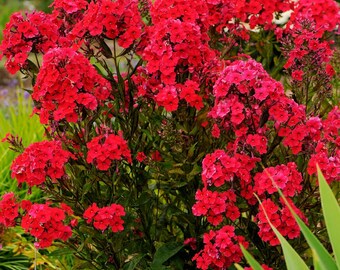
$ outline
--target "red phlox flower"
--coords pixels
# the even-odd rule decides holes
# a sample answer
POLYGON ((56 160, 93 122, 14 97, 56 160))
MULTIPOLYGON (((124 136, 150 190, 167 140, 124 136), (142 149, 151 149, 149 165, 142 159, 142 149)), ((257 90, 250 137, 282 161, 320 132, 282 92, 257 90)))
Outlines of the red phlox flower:
POLYGON ((64 224, 66 218, 65 213, 62 209, 49 206, 48 204, 38 204, 34 203, 22 218, 21 226, 29 233, 33 236, 37 238, 37 243, 34 244, 38 248, 44 248, 50 246, 54 240, 59 239, 65 241, 71 237, 72 233, 71 228, 64 224))
POLYGON ((37 81, 34 87, 32 98, 41 104, 41 108, 36 110, 40 115, 40 121, 46 124, 51 120, 60 121, 64 119, 70 122, 76 122, 80 115, 83 107, 92 111, 96 109, 99 103, 107 99, 110 94, 109 90, 110 86, 108 82, 103 77, 99 75, 95 69, 84 56, 69 48, 52 49, 44 55, 43 64, 37 77, 37 81))
POLYGON ((297 171, 297 167, 294 162, 290 162, 286 165, 279 165, 275 167, 271 167, 267 168, 264 172, 256 174, 254 178, 254 190, 257 194, 261 195, 265 193, 272 194, 277 192, 276 186, 281 189, 285 196, 292 197, 301 192, 302 188, 302 178, 301 174, 297 171))
POLYGON ((138 152, 136 156, 136 160, 139 162, 142 162, 147 158, 145 154, 143 153, 145 152, 138 152))
POLYGON ((57 47, 58 43, 57 41, 59 36, 58 27, 53 19, 52 15, 41 12, 36 12, 26 14, 26 17, 19 13, 13 13, 4 30, 3 40, 0 46, 0 55, 4 55, 7 59, 5 65, 8 71, 13 74, 21 69, 28 69, 27 60, 30 52, 33 50, 44 53, 47 51, 45 47, 57 47), (44 25, 48 25, 48 32, 43 27, 44 25))
MULTIPOLYGON (((273 246, 281 244, 275 235, 269 224, 269 220, 275 228, 276 227, 283 236, 287 236, 292 239, 299 237, 300 233, 299 227, 289 209, 287 205, 281 199, 282 209, 280 209, 271 199, 267 199, 263 201, 256 216, 260 230, 258 233, 262 240, 268 243, 273 246)), ((288 198, 288 202, 298 216, 307 224, 307 220, 301 211, 295 207, 292 201, 288 198)))
POLYGON ((132 0, 120 0, 113 2, 109 0, 102 0, 104 1, 90 2, 88 5, 81 19, 74 26, 70 34, 73 39, 81 39, 88 36, 86 35, 88 34, 93 37, 102 35, 107 38, 112 39, 117 38, 119 45, 124 48, 128 48, 131 44, 140 38, 142 34, 143 24, 138 8, 138 1, 132 0))
POLYGON ((253 147, 261 154, 265 154, 267 151, 267 140, 265 136, 262 136, 257 134, 251 135, 253 134, 249 134, 247 137, 246 141, 247 143, 248 144, 253 147))
POLYGON ((240 262, 243 256, 239 245, 242 244, 246 248, 248 247, 249 243, 245 241, 244 237, 235 235, 234 229, 235 230, 233 226, 229 226, 227 225, 216 231, 210 231, 203 236, 204 248, 194 256, 193 260, 196 261, 197 268, 202 269, 208 269, 209 267, 218 269, 227 268, 234 263, 240 262))
POLYGON ((13 162, 11 166, 12 177, 17 179, 19 184, 25 182, 30 186, 39 185, 45 182, 47 176, 54 181, 60 178, 65 175, 65 171, 64 166, 72 155, 71 153, 62 149, 61 141, 44 141, 31 144, 30 146, 25 149, 23 153, 18 156, 13 162))
POLYGON ((97 213, 99 209, 96 203, 93 203, 91 206, 86 209, 83 215, 84 218, 87 219, 87 223, 91 223, 93 219, 93 218, 97 213))
POLYGON ((123 223, 124 225, 124 221, 121 216, 125 216, 125 211, 122 205, 117 204, 113 204, 109 206, 101 208, 97 207, 96 203, 93 203, 90 207, 85 210, 83 216, 87 221, 88 224, 93 221, 93 226, 97 229, 103 231, 110 227, 113 232, 118 232, 124 230, 123 223))
POLYGON ((163 106, 166 110, 170 112, 176 110, 178 106, 178 98, 177 89, 173 86, 164 86, 166 87, 162 88, 159 89, 159 93, 155 96, 155 99, 158 104, 158 105, 163 106))
POLYGON ((6 227, 11 227, 16 225, 15 219, 19 216, 18 209, 19 211, 19 205, 16 201, 14 193, 10 192, 3 195, 1 200, 0 203, 0 224, 4 225, 6 227))
POLYGON ((213 185, 217 187, 221 186, 226 182, 232 182, 235 175, 246 181, 249 181, 249 175, 243 171, 241 167, 246 164, 244 169, 250 171, 255 167, 255 164, 258 159, 256 158, 251 158, 241 154, 236 154, 233 156, 222 150, 216 150, 215 152, 206 155, 202 162, 202 180, 205 187, 213 185))
POLYGON ((86 9, 87 5, 88 5, 87 1, 83 0, 77 0, 70 2, 71 1, 59 0, 55 0, 51 6, 55 8, 53 9, 61 9, 67 12, 68 13, 72 13, 77 12, 77 11, 86 9))
POLYGON ((296 70, 292 72, 292 78, 297 81, 302 81, 303 79, 304 72, 301 70, 296 70))
POLYGON ((296 24, 300 17, 305 16, 309 16, 316 24, 316 28, 318 28, 321 36, 324 31, 331 31, 335 29, 336 25, 338 25, 340 18, 339 8, 338 4, 334 1, 329 0, 325 1, 321 0, 317 0, 312 2, 306 0, 302 0, 297 3, 293 13, 292 13, 287 28, 292 24, 296 24))
POLYGON ((113 161, 126 160, 129 162, 132 162, 131 154, 126 141, 121 137, 117 135, 113 134, 109 134, 107 135, 100 135, 94 138, 89 142, 87 144, 88 151, 87 156, 87 162, 93 164, 100 170, 108 170, 112 164, 113 161))

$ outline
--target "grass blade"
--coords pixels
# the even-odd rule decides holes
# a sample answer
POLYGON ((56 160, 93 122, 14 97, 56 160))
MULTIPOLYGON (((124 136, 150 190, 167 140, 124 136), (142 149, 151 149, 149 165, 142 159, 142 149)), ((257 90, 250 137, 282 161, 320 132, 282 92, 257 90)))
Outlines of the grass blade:
POLYGON ((335 258, 338 269, 340 269, 340 235, 339 231, 340 217, 340 208, 338 203, 331 189, 328 185, 319 167, 317 166, 319 185, 321 197, 321 202, 325 221, 328 234, 335 258))
POLYGON ((249 264, 253 269, 254 270, 260 270, 264 269, 262 267, 254 258, 243 246, 244 245, 240 245, 240 247, 244 256, 249 264))

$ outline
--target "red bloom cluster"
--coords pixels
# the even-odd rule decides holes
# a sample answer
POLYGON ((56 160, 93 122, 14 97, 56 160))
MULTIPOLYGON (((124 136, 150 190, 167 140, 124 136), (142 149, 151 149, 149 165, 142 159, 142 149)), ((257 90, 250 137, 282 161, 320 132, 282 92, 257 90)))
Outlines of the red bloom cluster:
POLYGON ((298 172, 296 164, 294 162, 290 162, 285 165, 280 165, 273 167, 266 168, 264 172, 257 173, 254 178, 254 191, 259 195, 266 194, 272 194, 278 192, 277 187, 281 189, 281 190, 285 196, 292 197, 298 194, 302 191, 302 178, 301 173, 298 172))
POLYGON ((311 1, 305 0, 300 0, 296 2, 296 6, 294 10, 288 23, 287 28, 291 28, 292 24, 295 29, 297 20, 299 20, 302 16, 311 18, 315 22, 319 38, 326 31, 333 31, 339 24, 340 19, 339 6, 337 2, 332 0, 315 0, 311 1))
POLYGON ((147 94, 154 98, 158 105, 164 106, 166 110, 171 111, 177 110, 179 99, 185 100, 191 106, 201 110, 203 106, 202 98, 199 94, 199 71, 208 63, 213 60, 216 54, 208 45, 209 37, 203 30, 205 27, 203 22, 208 10, 205 1, 186 2, 175 0, 170 2, 161 0, 155 2, 150 11, 151 20, 153 24, 145 29, 149 42, 141 51, 143 58, 147 61, 146 72, 152 81, 152 85, 140 93, 147 94), (191 80, 185 81, 180 79, 181 75, 189 72, 192 76, 191 80))
POLYGON ((46 53, 51 48, 56 48, 59 38, 58 27, 54 22, 51 15, 40 12, 34 12, 25 16, 19 13, 13 13, 8 24, 7 23, 3 33, 3 41, 0 47, 0 59, 4 54, 7 58, 5 66, 10 73, 14 74, 20 69, 26 67, 28 56, 30 52, 39 53, 46 53))
POLYGON ((336 105, 328 115, 326 119, 319 124, 322 125, 321 131, 319 136, 319 140, 315 140, 317 144, 309 162, 307 170, 308 174, 316 174, 316 164, 318 163, 322 172, 329 183, 333 181, 340 181, 340 139, 339 135, 340 129, 340 110, 336 105))
POLYGON ((7 227, 15 226, 16 224, 15 220, 19 215, 18 211, 19 209, 19 205, 16 201, 14 193, 10 192, 11 193, 7 193, 2 196, 2 200, 0 202, 0 224, 2 224, 7 227))
POLYGON ((284 137, 283 144, 286 146, 290 147, 293 154, 297 154, 301 152, 306 136, 311 135, 309 136, 317 135, 317 130, 308 134, 308 131, 316 127, 317 123, 316 122, 312 124, 312 120, 310 123, 314 127, 310 128, 305 127, 304 122, 306 121, 306 117, 305 112, 302 107, 294 106, 293 109, 294 114, 285 125, 281 125, 281 126, 278 132, 278 136, 284 137))
POLYGON ((54 0, 51 6, 54 7, 55 10, 62 10, 69 14, 74 13, 78 11, 83 10, 87 7, 88 4, 86 0, 75 0, 71 1, 63 0, 54 0))
POLYGON ((207 154, 203 160, 202 165, 202 180, 205 187, 211 186, 213 185, 217 187, 222 186, 224 183, 233 181, 235 176, 242 180, 246 182, 250 182, 251 178, 250 171, 255 168, 256 162, 260 160, 257 158, 252 158, 246 155, 240 154, 234 154, 234 156, 231 156, 226 152, 222 150, 217 150, 211 154, 207 154))
POLYGON ((94 138, 89 142, 87 144, 88 151, 87 155, 87 159, 86 159, 88 163, 92 163, 100 170, 104 170, 104 171, 109 169, 113 161, 118 160, 125 159, 129 162, 132 162, 131 154, 126 141, 121 137, 117 135, 111 134, 106 135, 100 135, 94 138))
POLYGON ((232 226, 223 226, 222 228, 216 231, 209 231, 209 233, 205 233, 203 237, 204 249, 195 255, 193 259, 196 263, 198 269, 206 270, 210 267, 213 269, 226 269, 234 263, 240 262, 243 256, 239 245, 242 244, 246 249, 248 246, 248 242, 246 242, 243 236, 236 235, 234 231, 236 229, 232 226))
POLYGON ((45 182, 47 176, 48 177, 53 180, 61 178, 65 173, 64 165, 69 159, 72 155, 71 153, 62 149, 61 141, 44 141, 42 142, 37 142, 32 144, 24 150, 24 152, 17 157, 13 162, 11 166, 12 173, 11 176, 17 179, 19 184, 25 182, 30 186, 40 185, 45 182))
POLYGON ((331 91, 332 92, 331 79, 335 73, 333 69, 329 63, 332 55, 332 50, 330 47, 330 41, 320 40, 320 31, 324 32, 323 28, 317 25, 311 17, 304 14, 302 17, 297 17, 293 28, 287 27, 283 32, 277 32, 279 38, 282 43, 282 49, 283 55, 288 59, 284 67, 291 73, 293 81, 293 90, 296 89, 303 88, 304 78, 309 78, 313 79, 315 76, 318 86, 317 93, 323 93, 319 96, 325 95, 331 91))
POLYGON ((143 24, 138 9, 138 1, 134 0, 119 0, 117 1, 105 0, 99 1, 91 1, 88 6, 87 10, 85 11, 82 19, 76 24, 71 32, 71 36, 83 39, 85 35, 89 35, 93 37, 103 35, 107 38, 112 39, 118 38, 118 43, 122 48, 127 48, 134 42, 141 37, 143 24))
POLYGON ((244 147, 255 153, 264 154, 267 152, 267 145, 266 132, 268 131, 267 122, 273 120, 277 129, 286 125, 288 121, 298 112, 303 111, 304 107, 297 104, 285 96, 283 88, 281 84, 270 77, 260 64, 253 60, 247 61, 236 61, 229 65, 221 74, 214 86, 215 105, 210 112, 209 115, 218 122, 222 131, 229 132, 233 131, 237 138, 235 141, 235 150, 240 143, 244 147))
POLYGON ((327 117, 323 122, 323 138, 329 142, 339 147, 340 145, 340 139, 339 135, 340 129, 340 108, 336 105, 329 113, 327 117))
POLYGON ((59 121, 65 119, 69 122, 77 122, 82 108, 90 110, 95 110, 100 102, 106 100, 110 94, 110 83, 97 73, 97 72, 87 59, 81 54, 69 48, 59 48, 50 50, 45 54, 43 59, 44 63, 39 72, 32 96, 32 98, 41 104, 41 108, 36 110, 40 115, 40 119, 41 123, 46 124, 51 120, 59 121))
MULTIPOLYGON (((262 202, 260 207, 259 212, 256 216, 260 230, 258 233, 262 240, 268 243, 273 246, 281 244, 280 243, 274 232, 271 228, 268 219, 269 219, 273 226, 275 226, 283 236, 287 236, 289 239, 293 239, 299 237, 300 233, 300 229, 289 209, 287 205, 281 199, 281 203, 282 207, 281 210, 271 199, 267 199, 262 202), (268 217, 267 220, 266 213, 268 217)), ((297 208, 295 206, 292 201, 288 199, 288 202, 298 216, 307 224, 307 220, 301 211, 297 208)))
POLYGON ((316 174, 317 170, 316 168, 316 164, 318 164, 324 176, 328 183, 330 183, 334 181, 340 181, 340 150, 339 148, 334 150, 332 155, 330 152, 326 146, 326 145, 320 142, 317 146, 316 149, 315 154, 312 155, 310 161, 309 161, 307 170, 308 174, 313 175, 311 174, 316 174))
POLYGON ((113 232, 123 231, 124 229, 123 225, 125 221, 120 217, 125 216, 125 212, 123 206, 116 204, 111 204, 110 206, 99 208, 96 203, 94 203, 84 211, 83 217, 88 220, 86 221, 89 225, 93 220, 93 226, 97 229, 103 231, 110 227, 113 232))
POLYGON ((292 2, 288 0, 262 1, 258 1, 234 0, 230 1, 224 0, 218 0, 213 2, 217 5, 217 10, 214 10, 215 18, 219 17, 219 21, 225 23, 223 24, 229 27, 232 25, 230 20, 235 19, 248 24, 253 29, 257 27, 263 28, 266 30, 275 28, 276 24, 273 24, 274 14, 279 17, 281 13, 295 8, 292 2))
POLYGON ((65 219, 66 217, 65 213, 71 215, 72 213, 56 207, 51 207, 47 204, 25 204, 26 213, 23 217, 21 223, 22 228, 27 232, 38 239, 38 242, 34 244, 38 248, 44 248, 50 246, 54 240, 59 239, 65 241, 71 237, 72 233, 71 227, 64 224, 65 219))
POLYGON ((196 216, 202 216, 202 215, 207 217, 208 222, 215 226, 219 225, 223 220, 223 213, 234 222, 240 215, 239 209, 235 204, 236 200, 236 196, 234 192, 230 190, 223 192, 212 191, 205 189, 199 190, 196 193, 195 198, 197 202, 195 204, 192 208, 193 214, 196 216))

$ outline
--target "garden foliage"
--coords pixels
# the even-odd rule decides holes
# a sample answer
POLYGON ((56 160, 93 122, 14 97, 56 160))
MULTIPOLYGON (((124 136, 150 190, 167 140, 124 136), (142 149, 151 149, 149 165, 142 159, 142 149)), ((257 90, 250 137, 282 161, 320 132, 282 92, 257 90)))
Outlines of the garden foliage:
POLYGON ((300 239, 300 229, 286 203, 281 199, 273 180, 281 190, 296 214, 319 236, 323 237, 319 212, 320 208, 316 177, 318 163, 329 184, 340 180, 340 111, 337 100, 330 102, 333 90, 331 82, 335 72, 330 63, 334 48, 331 36, 337 34, 340 16, 338 3, 331 0, 306 1, 172 0, 119 0, 75 1, 54 0, 51 14, 40 12, 14 13, 6 26, 0 51, 6 58, 6 68, 12 73, 20 72, 32 79, 32 90, 28 89, 35 104, 33 113, 38 115, 45 128, 46 140, 24 147, 18 138, 9 134, 5 139, 19 155, 11 165, 12 175, 23 188, 39 187, 45 194, 46 203, 21 201, 12 193, 4 194, 0 206, 0 222, 6 226, 20 226, 35 239, 35 247, 43 249, 57 240, 74 250, 74 255, 86 261, 80 268, 111 269, 225 269, 243 259, 240 243, 265 264, 276 269, 282 267, 282 258, 278 247, 279 241, 270 224, 291 240, 291 245, 307 256, 308 245, 300 239), (286 12, 291 12, 290 19, 280 24, 274 22, 286 12), (261 208, 254 193, 263 201, 261 208))

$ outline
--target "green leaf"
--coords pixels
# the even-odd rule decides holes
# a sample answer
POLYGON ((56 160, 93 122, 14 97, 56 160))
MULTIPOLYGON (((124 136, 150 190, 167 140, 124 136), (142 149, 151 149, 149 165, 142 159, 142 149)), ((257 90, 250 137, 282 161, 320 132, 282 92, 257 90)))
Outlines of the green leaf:
POLYGON ((149 130, 145 129, 141 129, 142 133, 145 134, 150 141, 153 141, 153 138, 149 130))
POLYGON ((155 270, 160 269, 161 266, 169 259, 179 252, 183 247, 183 245, 179 245, 178 243, 174 242, 169 242, 162 245, 162 246, 158 248, 154 255, 154 259, 151 265, 151 269, 155 270))
POLYGON ((202 169, 199 165, 195 164, 194 165, 192 171, 187 175, 191 176, 195 176, 201 173, 202 169))
POLYGON ((316 254, 315 250, 312 249, 313 257, 313 262, 314 270, 322 270, 322 268, 320 264, 320 257, 319 259, 317 252, 316 254))
POLYGON ((183 175, 186 173, 180 168, 175 168, 168 171, 170 174, 178 174, 183 175))
POLYGON ((134 270, 143 257, 145 257, 145 254, 140 254, 136 256, 130 261, 126 264, 124 265, 123 270, 134 270))
POLYGON ((262 267, 254 258, 243 246, 244 245, 240 245, 242 252, 244 256, 247 260, 247 261, 249 264, 253 269, 254 270, 262 270, 262 267))
POLYGON ((102 50, 101 51, 103 55, 107 58, 112 58, 113 56, 112 57, 112 52, 108 45, 106 43, 103 39, 100 39, 100 46, 102 50))
POLYGON ((243 270, 245 269, 238 264, 236 263, 233 265, 235 266, 237 270, 243 270))
POLYGON ((295 218, 307 242, 312 249, 317 255, 320 259, 320 269, 329 270, 336 270, 338 269, 332 257, 316 237, 309 229, 306 225, 289 206, 289 207, 295 218))
POLYGON ((33 73, 37 73, 39 72, 39 68, 37 67, 35 63, 28 59, 27 59, 29 70, 33 72, 33 73))
POLYGON ((283 251, 287 268, 288 270, 292 270, 299 269, 309 270, 308 266, 305 263, 302 259, 289 243, 280 233, 272 224, 270 224, 281 244, 283 251))
POLYGON ((75 253, 75 251, 68 248, 60 248, 58 249, 53 251, 46 255, 49 257, 56 257, 68 255, 71 255, 75 253))
POLYGON ((340 269, 340 235, 339 231, 340 217, 340 208, 338 203, 331 189, 328 185, 318 165, 317 164, 317 168, 319 184, 321 200, 322 207, 326 225, 327 230, 332 247, 338 269, 340 269))
POLYGON ((83 188, 83 191, 82 194, 83 192, 82 196, 86 195, 91 189, 93 187, 93 183, 91 182, 89 182, 85 184, 83 188))
POLYGON ((194 154, 196 148, 197 142, 195 144, 191 145, 191 146, 188 151, 188 158, 191 158, 194 154))

